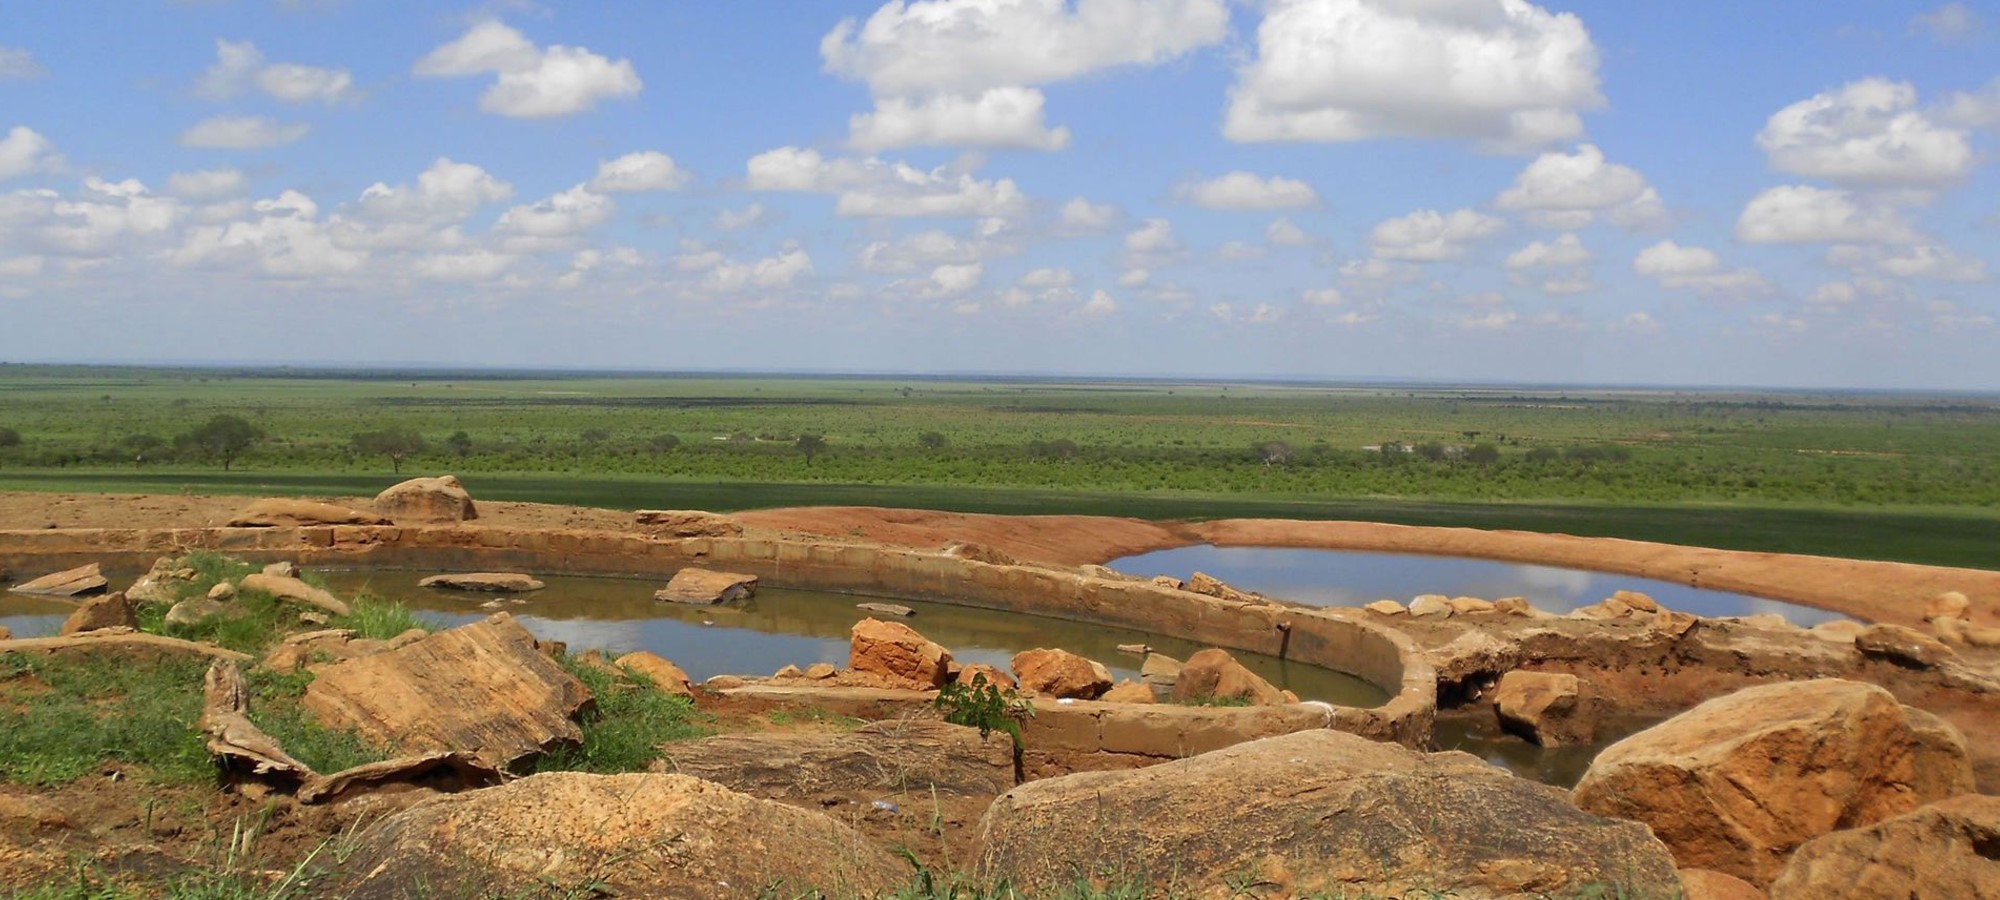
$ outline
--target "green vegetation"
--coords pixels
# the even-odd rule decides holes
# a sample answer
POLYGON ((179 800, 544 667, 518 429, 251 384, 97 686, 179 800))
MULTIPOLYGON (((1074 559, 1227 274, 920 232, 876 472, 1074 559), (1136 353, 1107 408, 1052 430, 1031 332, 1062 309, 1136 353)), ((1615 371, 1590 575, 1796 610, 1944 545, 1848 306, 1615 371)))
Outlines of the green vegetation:
POLYGON ((458 473, 483 497, 626 507, 667 505, 725 510, 810 503, 859 503, 1021 513, 1077 512, 1179 518, 1255 515, 1557 530, 1729 547, 1987 566, 2000 531, 2000 399, 1973 396, 1461 387, 1412 389, 1263 384, 571 376, 455 372, 315 373, 0 366, 0 417, 22 440, 0 450, 0 489, 372 494, 394 477, 381 466, 458 473), (157 439, 232 417, 258 435, 235 456, 211 442, 157 439), (358 436, 394 435, 398 455, 358 436))
POLYGON ((166 784, 194 783, 214 778, 215 771, 202 737, 194 728, 202 703, 201 684, 207 661, 173 658, 135 659, 123 654, 93 652, 59 657, 22 654, 0 654, 0 780, 39 786, 63 784, 99 771, 107 763, 140 766, 137 773, 166 784))
POLYGON ((583 738, 580 746, 559 749, 536 759, 536 772, 576 771, 606 774, 647 771, 653 762, 663 757, 662 745, 711 733, 698 719, 692 701, 661 691, 641 673, 613 673, 606 664, 585 661, 576 655, 562 658, 562 666, 590 689, 595 703, 579 717, 583 738))

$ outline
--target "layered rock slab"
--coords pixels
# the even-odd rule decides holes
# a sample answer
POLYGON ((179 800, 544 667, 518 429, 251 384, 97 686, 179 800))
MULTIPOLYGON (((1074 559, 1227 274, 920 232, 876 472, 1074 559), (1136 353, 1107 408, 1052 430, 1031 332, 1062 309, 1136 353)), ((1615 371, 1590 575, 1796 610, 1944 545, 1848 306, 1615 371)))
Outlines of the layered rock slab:
POLYGON ((1805 843, 1793 856, 1771 888, 1771 900, 1799 900, 1837 896, 1915 898, 1961 898, 1965 900, 2000 900, 2000 796, 1965 795, 1922 807, 1913 812, 1864 828, 1834 833, 1805 843))

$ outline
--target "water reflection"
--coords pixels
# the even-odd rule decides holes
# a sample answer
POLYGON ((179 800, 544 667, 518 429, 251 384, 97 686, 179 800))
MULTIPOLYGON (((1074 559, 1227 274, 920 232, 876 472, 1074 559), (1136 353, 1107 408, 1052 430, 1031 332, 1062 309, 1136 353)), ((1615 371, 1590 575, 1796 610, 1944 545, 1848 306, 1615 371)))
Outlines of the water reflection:
POLYGON ((1602 750, 1619 740, 1659 723, 1657 718, 1615 717, 1599 721, 1598 732, 1602 739, 1592 744, 1545 748, 1503 732, 1491 715, 1459 714, 1439 717, 1434 726, 1433 739, 1437 750, 1456 750, 1469 753, 1519 776, 1562 788, 1573 788, 1602 750))
POLYGON ((1385 598, 1406 602, 1421 593, 1494 598, 1524 596, 1540 609, 1561 614, 1597 602, 1621 589, 1645 592, 1670 608, 1712 617, 1776 613, 1797 624, 1807 626, 1843 618, 1837 614, 1799 605, 1631 576, 1499 561, 1404 554, 1284 548, 1229 548, 1201 545, 1125 557, 1109 563, 1113 569, 1142 576, 1166 575, 1185 578, 1198 569, 1237 587, 1288 600, 1321 606, 1354 606, 1385 598))

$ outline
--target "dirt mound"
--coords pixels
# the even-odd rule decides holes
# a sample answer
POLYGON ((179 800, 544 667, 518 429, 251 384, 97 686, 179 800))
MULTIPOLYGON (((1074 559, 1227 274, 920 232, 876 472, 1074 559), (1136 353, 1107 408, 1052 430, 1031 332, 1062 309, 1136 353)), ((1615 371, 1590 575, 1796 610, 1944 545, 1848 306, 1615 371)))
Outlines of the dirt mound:
POLYGON ((735 520, 750 528, 898 545, 934 551, 956 542, 971 542, 998 550, 1016 559, 1070 565, 1099 562, 1131 554, 1197 542, 1178 525, 1133 519, 1084 516, 1011 516, 865 507, 806 507, 736 513, 735 520))

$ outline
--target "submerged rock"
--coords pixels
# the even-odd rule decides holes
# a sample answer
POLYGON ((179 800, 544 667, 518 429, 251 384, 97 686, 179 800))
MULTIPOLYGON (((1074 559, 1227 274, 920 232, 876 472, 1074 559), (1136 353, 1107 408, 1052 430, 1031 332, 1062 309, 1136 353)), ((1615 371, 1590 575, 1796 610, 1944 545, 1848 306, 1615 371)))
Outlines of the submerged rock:
POLYGON ((1279 689, 1244 666, 1225 650, 1210 648, 1195 653, 1183 665, 1172 691, 1172 697, 1176 702, 1187 703, 1206 701, 1234 701, 1256 706, 1282 705, 1287 701, 1279 689))
POLYGON ((869 601, 856 604, 856 608, 866 612, 903 617, 912 617, 915 613, 911 608, 903 605, 890 603, 869 601))
POLYGON ((698 605, 710 605, 747 599, 754 595, 759 579, 756 575, 713 571, 689 566, 677 572, 666 587, 654 593, 655 600, 698 605))
POLYGON ((417 583, 422 587, 473 592, 504 593, 523 593, 545 589, 545 583, 526 574, 482 572, 469 573, 440 574, 423 578, 417 583))
POLYGON ((1589 743, 1594 739, 1599 709, 1577 676, 1565 673, 1548 673, 1517 670, 1502 675, 1492 694, 1495 711, 1503 729, 1523 736, 1537 744, 1548 747, 1589 743))

